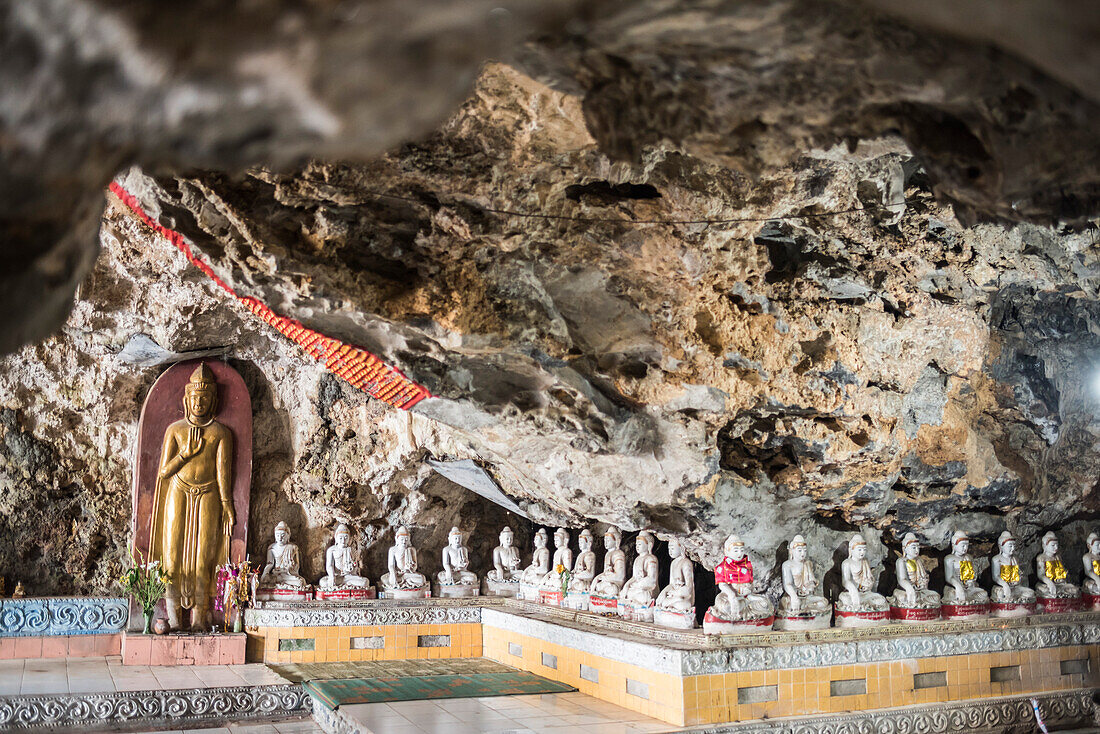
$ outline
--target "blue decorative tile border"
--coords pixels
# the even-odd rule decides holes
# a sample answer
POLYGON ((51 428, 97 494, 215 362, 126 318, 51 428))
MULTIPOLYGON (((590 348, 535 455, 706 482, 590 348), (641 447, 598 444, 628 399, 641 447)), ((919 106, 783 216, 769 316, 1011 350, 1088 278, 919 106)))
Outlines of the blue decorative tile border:
POLYGON ((0 599, 0 637, 51 636, 118 633, 126 626, 129 615, 129 601, 125 598, 97 597, 35 597, 19 599, 0 599))

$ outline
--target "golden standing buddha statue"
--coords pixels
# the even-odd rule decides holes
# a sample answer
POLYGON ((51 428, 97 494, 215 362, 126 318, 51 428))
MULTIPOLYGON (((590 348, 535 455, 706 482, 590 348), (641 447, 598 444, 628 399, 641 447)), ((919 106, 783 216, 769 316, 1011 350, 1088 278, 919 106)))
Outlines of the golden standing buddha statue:
POLYGON ((150 556, 160 561, 169 578, 166 596, 166 608, 170 629, 181 629, 181 609, 191 609, 191 629, 204 630, 209 624, 215 571, 219 557, 228 557, 229 541, 235 521, 232 492, 233 436, 229 428, 215 420, 217 409, 217 384, 211 371, 203 362, 192 374, 184 392, 184 419, 171 424, 165 431, 156 483, 150 533, 150 556))

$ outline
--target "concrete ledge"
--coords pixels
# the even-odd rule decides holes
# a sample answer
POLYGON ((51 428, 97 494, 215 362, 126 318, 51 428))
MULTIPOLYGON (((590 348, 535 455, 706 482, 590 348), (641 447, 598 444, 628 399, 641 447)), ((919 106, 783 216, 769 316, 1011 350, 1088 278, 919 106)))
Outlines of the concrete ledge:
POLYGON ((101 657, 121 654, 121 634, 115 633, 101 634, 0 637, 0 659, 12 659, 101 657))
POLYGON ((1017 732, 1031 734, 1038 729, 1031 702, 1032 697, 1038 701, 1043 718, 1048 727, 1062 727, 1092 723, 1094 689, 1079 689, 1055 693, 1028 694, 954 703, 912 706, 834 715, 803 717, 791 717, 770 721, 745 722, 687 728, 683 730, 692 734, 789 734, 793 732, 813 732, 817 734, 848 734, 852 732, 920 732, 924 734, 954 734, 965 731, 973 734, 1017 732))
POLYGON ((111 693, 48 695, 28 695, 0 697, 0 731, 21 731, 50 730, 117 731, 123 728, 144 728, 186 729, 227 721, 261 721, 308 716, 312 711, 310 699, 300 684, 170 690, 153 690, 111 693))
POLYGON ((35 637, 104 634, 116 634, 122 631, 129 617, 129 601, 125 598, 101 597, 27 597, 19 599, 0 599, 0 637, 15 637, 30 636, 35 637))
POLYGON ((245 663, 247 636, 243 633, 205 634, 179 634, 153 635, 124 633, 121 648, 122 665, 159 666, 204 665, 228 665, 245 663))

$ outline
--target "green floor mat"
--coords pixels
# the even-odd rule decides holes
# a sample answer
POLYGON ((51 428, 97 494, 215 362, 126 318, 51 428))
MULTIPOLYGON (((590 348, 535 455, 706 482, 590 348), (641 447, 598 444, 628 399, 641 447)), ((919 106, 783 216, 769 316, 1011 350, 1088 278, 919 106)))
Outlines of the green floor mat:
POLYGON ((508 672, 455 675, 450 674, 422 676, 362 678, 338 680, 310 680, 302 684, 305 689, 331 710, 343 704, 372 703, 430 699, 461 698, 572 692, 576 688, 523 671, 513 670, 508 672))
POLYGON ((463 675, 488 673, 511 672, 515 668, 484 658, 439 658, 441 659, 367 661, 287 664, 268 664, 269 668, 288 680, 295 682, 326 679, 356 679, 386 677, 403 677, 445 675, 463 675))

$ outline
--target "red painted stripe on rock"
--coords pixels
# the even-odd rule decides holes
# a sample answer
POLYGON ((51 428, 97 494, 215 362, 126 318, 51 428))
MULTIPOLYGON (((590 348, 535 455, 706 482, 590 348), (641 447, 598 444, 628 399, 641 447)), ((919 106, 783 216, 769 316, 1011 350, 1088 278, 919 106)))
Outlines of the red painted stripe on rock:
POLYGON ((115 181, 109 187, 111 192, 145 224, 172 243, 189 261, 252 313, 300 346, 306 354, 323 363, 330 372, 360 390, 397 408, 408 410, 421 400, 432 396, 426 388, 408 379, 397 369, 387 364, 368 351, 316 332, 296 321, 280 315, 256 298, 240 296, 224 281, 218 277, 209 264, 196 255, 183 235, 159 224, 146 213, 136 198, 115 181))

